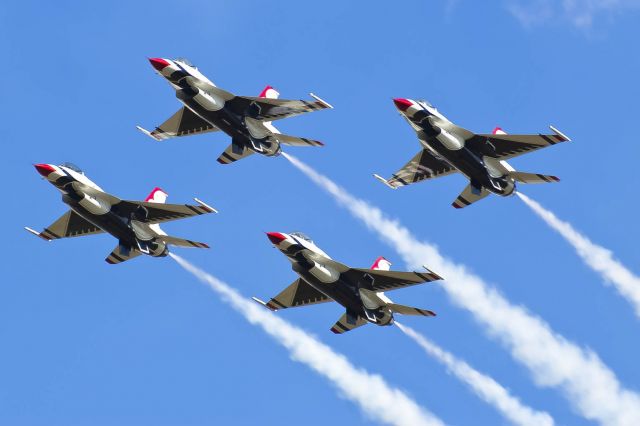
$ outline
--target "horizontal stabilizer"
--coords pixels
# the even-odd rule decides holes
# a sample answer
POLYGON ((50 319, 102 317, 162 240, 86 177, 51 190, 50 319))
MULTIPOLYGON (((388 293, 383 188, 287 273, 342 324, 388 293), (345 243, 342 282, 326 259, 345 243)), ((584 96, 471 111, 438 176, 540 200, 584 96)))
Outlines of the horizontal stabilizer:
POLYGON ((392 303, 386 305, 392 312, 404 315, 423 316, 436 316, 436 314, 432 311, 403 305, 392 303))
POLYGON ((336 334, 342 334, 364 325, 368 322, 362 318, 358 316, 351 321, 349 320, 349 316, 345 312, 336 323, 332 326, 331 331, 336 334))
POLYGON ((473 186, 470 183, 457 198, 452 204, 453 207, 460 209, 468 206, 484 198, 491 193, 485 188, 478 189, 473 186))
POLYGON ((559 182, 559 178, 555 176, 539 174, 532 173, 518 172, 511 172, 510 176, 514 178, 517 182, 524 183, 534 184, 539 183, 552 183, 559 182))
POLYGON ((167 244, 183 247, 192 248, 210 248, 208 244, 189 240, 170 236, 166 235, 159 235, 158 238, 162 240, 167 244))
POLYGON ((316 140, 293 136, 281 134, 277 134, 271 137, 275 138, 279 143, 286 145, 293 146, 324 146, 324 143, 316 140))
POLYGON ((217 160, 220 164, 229 164, 252 155, 254 151, 242 145, 231 143, 219 157, 217 160))
POLYGON ((110 264, 116 264, 121 263, 139 256, 141 252, 133 248, 123 246, 119 244, 107 257, 105 261, 110 264))

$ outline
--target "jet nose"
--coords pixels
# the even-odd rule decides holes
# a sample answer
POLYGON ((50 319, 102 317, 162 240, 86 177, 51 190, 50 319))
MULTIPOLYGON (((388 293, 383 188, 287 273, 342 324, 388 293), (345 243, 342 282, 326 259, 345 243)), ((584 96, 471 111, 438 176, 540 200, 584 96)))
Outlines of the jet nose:
POLYGON ((266 232, 267 236, 271 242, 275 245, 279 245, 280 243, 286 239, 286 236, 280 233, 276 232, 266 232))
POLYGON ((34 166, 38 172, 39 173, 44 177, 46 177, 51 173, 55 171, 55 170, 51 165, 47 164, 35 164, 34 166))
POLYGON ((414 104, 410 101, 410 100, 402 98, 397 98, 393 99, 393 101, 396 106, 399 110, 404 112, 405 111, 414 104))
POLYGON ((162 58, 149 58, 149 61, 154 68, 158 71, 161 72, 165 67, 169 66, 169 62, 162 58))

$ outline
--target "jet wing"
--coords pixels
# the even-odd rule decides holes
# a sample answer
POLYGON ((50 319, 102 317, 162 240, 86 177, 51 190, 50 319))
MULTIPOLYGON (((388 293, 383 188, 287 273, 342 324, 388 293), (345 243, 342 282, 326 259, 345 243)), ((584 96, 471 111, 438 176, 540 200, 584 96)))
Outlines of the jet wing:
POLYGON ((268 308, 273 311, 294 307, 302 306, 321 303, 332 301, 332 299, 317 290, 305 281, 299 278, 276 296, 265 303, 258 299, 254 299, 268 308))
POLYGON ((378 292, 392 290, 443 279, 439 275, 429 270, 425 272, 404 272, 353 268, 345 273, 352 282, 359 282, 370 290, 378 292))
POLYGON ((411 159, 408 163, 395 173, 387 180, 377 175, 374 176, 393 189, 403 186, 419 182, 426 179, 430 179, 450 174, 458 171, 446 162, 437 158, 427 150, 423 149, 411 159))
POLYGON ((62 238, 82 236, 86 235, 103 233, 104 231, 99 228, 71 210, 69 210, 51 225, 39 233, 28 228, 25 229, 46 240, 50 240, 62 238))
POLYGON ((128 217, 140 208, 146 209, 146 223, 155 224, 210 213, 217 213, 216 210, 195 198, 199 205, 176 204, 167 204, 137 201, 122 201, 112 207, 124 216, 128 217))
POLYGON ((312 94, 311 95, 315 100, 313 101, 276 99, 255 97, 246 97, 238 96, 227 102, 231 109, 240 114, 245 114, 255 119, 265 121, 272 121, 295 116, 306 113, 333 107, 326 102, 312 94))
POLYGON ((201 118, 193 112, 188 107, 183 107, 163 123, 154 130, 150 132, 137 125, 138 129, 149 136, 159 141, 171 138, 203 133, 219 131, 219 129, 201 118))
POLYGON ((533 151, 563 142, 570 141, 568 137, 552 127, 553 134, 527 134, 523 135, 507 134, 478 134, 466 141, 466 146, 470 148, 471 150, 503 160, 511 158, 533 151))

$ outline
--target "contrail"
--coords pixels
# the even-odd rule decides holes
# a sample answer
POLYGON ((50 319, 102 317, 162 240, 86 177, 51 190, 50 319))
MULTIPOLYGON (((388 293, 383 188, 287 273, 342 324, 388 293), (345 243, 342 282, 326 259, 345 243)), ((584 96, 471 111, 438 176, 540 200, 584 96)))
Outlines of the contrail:
POLYGON ((635 309, 636 315, 640 317, 640 279, 614 258, 611 251, 592 242, 586 237, 577 231, 567 222, 561 220, 540 204, 520 192, 515 192, 525 203, 529 207, 553 229, 559 233, 568 243, 572 245, 581 259, 592 269, 601 275, 606 283, 612 283, 620 294, 630 302, 635 309))
POLYGON ((292 359, 305 364, 331 381, 346 398, 356 403, 371 418, 380 422, 392 425, 408 425, 443 426, 444 424, 440 419, 419 405, 402 391, 389 385, 381 376, 370 373, 351 364, 344 355, 335 352, 329 347, 309 335, 303 330, 277 317, 258 305, 240 295, 236 290, 173 253, 168 253, 178 264, 208 286, 252 324, 259 326, 279 343, 289 350, 292 359))
POLYGON ((467 271, 465 267, 442 256, 434 245, 417 240, 408 230, 397 222, 386 217, 381 210, 355 197, 326 177, 290 155, 282 153, 286 158, 320 187, 329 193, 354 216, 379 235, 380 239, 393 247, 410 267, 415 268, 426 263, 447 280, 442 287, 456 304, 470 312, 478 322, 486 326, 490 335, 497 338, 510 352, 512 357, 527 367, 538 386, 558 388, 578 413, 588 419, 607 425, 640 425, 640 395, 622 387, 614 372, 608 368, 592 350, 581 347, 553 331, 545 321, 527 311, 524 307, 512 304, 495 288, 487 284, 479 277, 467 271))
POLYGON ((468 385, 475 394, 486 402, 491 405, 513 424, 525 426, 553 426, 554 420, 548 413, 537 411, 523 404, 506 389, 492 378, 476 370, 465 362, 457 358, 409 327, 401 324, 396 321, 395 324, 408 336, 424 349, 426 353, 434 358, 442 364, 461 381, 468 385))

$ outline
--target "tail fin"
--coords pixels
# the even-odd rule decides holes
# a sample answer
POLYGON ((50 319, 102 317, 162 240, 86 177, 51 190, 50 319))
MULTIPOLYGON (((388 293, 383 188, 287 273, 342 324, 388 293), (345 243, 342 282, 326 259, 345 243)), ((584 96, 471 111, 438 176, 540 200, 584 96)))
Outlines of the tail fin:
POLYGON ((377 258, 373 264, 370 269, 375 270, 383 270, 387 271, 390 270, 390 266, 392 265, 387 259, 381 256, 377 258))
POLYGON ((144 201, 146 202, 155 203, 165 203, 168 197, 168 194, 158 187, 155 187, 151 192, 145 199, 144 201))
POLYGON ((500 127, 495 127, 493 131, 492 130, 492 134, 506 135, 507 133, 500 127))
POLYGON ((279 92, 271 86, 267 85, 262 91, 259 96, 261 98, 274 99, 278 99, 279 97, 279 92))
POLYGON ((405 315, 422 316, 436 316, 435 312, 428 310, 392 303, 386 305, 392 312, 405 315))
MULTIPOLYGON (((260 98, 275 99, 279 98, 280 93, 268 84, 262 91, 259 96, 260 98)), ((262 123, 265 127, 273 133, 278 134, 280 133, 277 128, 274 127, 270 121, 266 121, 262 123)))
MULTIPOLYGON (((144 202, 163 204, 167 202, 168 195, 165 191, 158 187, 155 187, 145 199, 144 202)), ((160 235, 167 235, 161 229, 159 224, 152 224, 148 226, 155 232, 160 235)))
POLYGON ((517 181, 521 183, 527 183, 531 184, 542 183, 552 183, 559 182, 559 178, 555 176, 530 173, 522 172, 516 172, 514 171, 509 174, 517 181))

